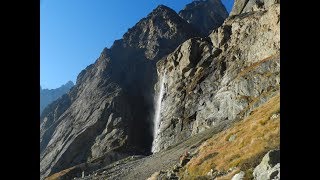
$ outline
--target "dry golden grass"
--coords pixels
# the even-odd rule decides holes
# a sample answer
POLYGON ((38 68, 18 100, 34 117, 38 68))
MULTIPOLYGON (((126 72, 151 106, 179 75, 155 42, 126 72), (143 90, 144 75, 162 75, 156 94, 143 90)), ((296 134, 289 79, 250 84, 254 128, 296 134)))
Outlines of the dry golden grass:
POLYGON ((267 151, 279 147, 280 141, 280 122, 279 118, 275 119, 269 119, 274 114, 280 112, 280 96, 278 94, 261 106, 256 109, 253 113, 242 121, 236 123, 229 129, 215 135, 200 146, 198 155, 191 159, 184 169, 189 173, 188 177, 183 177, 183 179, 194 179, 200 176, 206 175, 211 169, 215 169, 219 171, 226 171, 231 168, 237 167, 244 171, 250 171, 251 168, 259 163, 257 160, 261 158, 267 151), (229 141, 229 139, 232 135, 236 135, 236 137, 233 141, 229 141), (216 154, 213 157, 212 154, 216 154))
POLYGON ((256 103, 264 97, 267 97, 268 96, 273 92, 279 89, 280 87, 280 85, 279 84, 274 87, 268 90, 261 93, 260 96, 257 97, 243 96, 239 98, 245 98, 247 99, 249 103, 247 107, 242 110, 239 114, 240 117, 243 117, 246 112, 256 103))
POLYGON ((76 167, 72 167, 70 168, 69 168, 54 174, 44 179, 47 180, 57 180, 62 176, 70 171, 76 167))

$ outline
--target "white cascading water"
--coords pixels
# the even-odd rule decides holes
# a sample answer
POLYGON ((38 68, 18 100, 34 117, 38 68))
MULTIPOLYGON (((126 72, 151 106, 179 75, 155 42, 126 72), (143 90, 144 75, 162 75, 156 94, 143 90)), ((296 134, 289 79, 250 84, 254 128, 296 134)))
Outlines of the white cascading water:
POLYGON ((164 72, 162 78, 160 80, 160 88, 158 96, 156 102, 156 106, 154 120, 153 137, 152 149, 152 153, 154 153, 157 149, 157 143, 158 139, 157 138, 159 131, 160 127, 161 115, 161 110, 162 100, 164 92, 164 85, 166 78, 166 72, 164 72))

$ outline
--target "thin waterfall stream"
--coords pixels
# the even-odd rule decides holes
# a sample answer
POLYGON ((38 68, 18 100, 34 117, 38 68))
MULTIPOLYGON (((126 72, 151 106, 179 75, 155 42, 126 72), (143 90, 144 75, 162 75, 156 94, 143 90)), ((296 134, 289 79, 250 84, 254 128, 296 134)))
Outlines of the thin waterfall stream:
POLYGON ((160 80, 160 87, 158 95, 156 102, 156 106, 154 120, 153 137, 152 149, 152 153, 153 153, 157 150, 157 146, 158 136, 160 128, 161 114, 162 100, 165 89, 164 88, 164 84, 166 80, 166 71, 165 71, 162 76, 160 80))

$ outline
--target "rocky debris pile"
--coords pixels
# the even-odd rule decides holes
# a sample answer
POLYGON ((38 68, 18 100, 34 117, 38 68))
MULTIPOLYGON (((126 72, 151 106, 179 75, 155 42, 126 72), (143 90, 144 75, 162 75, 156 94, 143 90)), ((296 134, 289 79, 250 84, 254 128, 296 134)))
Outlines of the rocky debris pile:
POLYGON ((232 168, 231 168, 226 171, 219 171, 215 169, 210 169, 210 170, 206 175, 205 177, 211 179, 213 179, 224 176, 232 172, 236 169, 238 168, 236 167, 232 168))
POLYGON ((179 157, 179 162, 167 170, 162 170, 153 174, 152 175, 152 176, 148 178, 149 180, 158 179, 164 179, 177 180, 179 179, 179 175, 178 174, 181 168, 185 166, 190 160, 192 158, 192 154, 190 152, 186 151, 179 157))

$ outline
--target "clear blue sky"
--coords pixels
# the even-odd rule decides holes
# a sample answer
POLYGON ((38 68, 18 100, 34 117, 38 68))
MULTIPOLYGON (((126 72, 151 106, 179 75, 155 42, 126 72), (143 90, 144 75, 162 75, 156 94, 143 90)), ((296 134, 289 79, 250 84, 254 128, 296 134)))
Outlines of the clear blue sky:
MULTIPOLYGON (((40 83, 43 88, 56 88, 70 80, 75 81, 78 74, 82 70, 87 66, 93 63, 99 56, 104 47, 110 47, 116 39, 120 39, 127 29, 135 25, 139 20, 147 15, 156 7, 160 4, 164 4, 178 12, 187 4, 193 0, 41 0, 40 9, 40 83)), ((222 0, 229 12, 231 8, 234 0, 222 0)))

